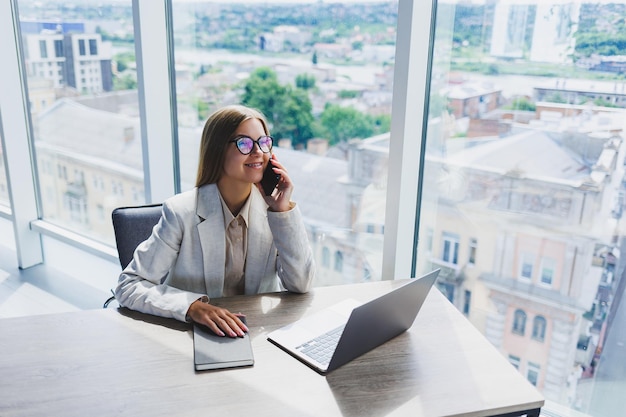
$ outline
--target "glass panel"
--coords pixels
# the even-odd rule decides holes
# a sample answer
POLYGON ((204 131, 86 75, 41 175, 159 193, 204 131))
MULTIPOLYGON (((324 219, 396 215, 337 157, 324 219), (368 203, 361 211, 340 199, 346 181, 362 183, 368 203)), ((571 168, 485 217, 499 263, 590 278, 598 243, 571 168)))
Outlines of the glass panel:
POLYGON ((626 91, 623 75, 626 50, 618 40, 626 5, 600 1, 576 2, 563 0, 460 2, 438 1, 427 136, 426 159, 418 257, 418 274, 439 266, 443 269, 438 281, 442 290, 547 399, 547 406, 579 410, 592 415, 617 415, 626 379, 622 339, 615 333, 624 326, 622 297, 626 283, 622 282, 624 229, 621 220, 624 197, 624 130, 626 91), (472 262, 450 263, 450 234, 458 234, 458 259, 472 262), (441 255, 425 246, 431 237, 433 248, 447 248, 441 255), (473 294, 469 308, 462 298, 467 290, 473 294), (433 211, 426 202, 438 202, 433 211))
POLYGON ((0 132, 0 205, 10 207, 10 204, 7 179, 6 174, 6 168, 4 160, 4 153, 2 137, 2 132, 0 132))
POLYGON ((134 48, 131 1, 85 2, 74 4, 20 0, 19 7, 24 57, 33 127, 39 188, 44 219, 73 231, 106 243, 114 244, 110 214, 115 207, 145 203, 144 193, 140 127, 134 48))
POLYGON ((226 104, 239 103, 258 108, 268 118, 272 135, 276 138, 274 152, 286 167, 295 185, 294 198, 303 214, 320 272, 315 286, 381 279, 390 116, 397 17, 397 2, 374 3, 314 3, 272 4, 256 1, 253 6, 222 1, 195 3, 173 0, 173 8, 178 124, 182 189, 191 189, 195 184, 199 146, 203 125, 209 114, 226 104))

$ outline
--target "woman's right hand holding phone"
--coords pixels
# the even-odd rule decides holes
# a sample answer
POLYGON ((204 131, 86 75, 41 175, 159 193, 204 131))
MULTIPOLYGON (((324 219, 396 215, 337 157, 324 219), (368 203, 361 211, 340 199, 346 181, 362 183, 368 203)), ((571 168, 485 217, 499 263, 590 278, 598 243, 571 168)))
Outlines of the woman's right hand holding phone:
POLYGON ((292 196, 294 186, 285 168, 278 160, 273 153, 267 164, 273 164, 273 169, 276 174, 279 174, 281 178, 279 180, 275 191, 270 195, 265 195, 260 183, 256 184, 259 190, 264 197, 271 211, 280 212, 290 210, 293 206, 291 202, 291 194, 292 196))

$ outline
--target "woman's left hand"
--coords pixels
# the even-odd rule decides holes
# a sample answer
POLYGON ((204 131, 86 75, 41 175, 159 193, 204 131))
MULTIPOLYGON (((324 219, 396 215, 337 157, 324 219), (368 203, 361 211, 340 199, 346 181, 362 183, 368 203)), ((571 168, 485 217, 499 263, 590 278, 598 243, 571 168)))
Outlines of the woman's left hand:
POLYGON ((255 184, 259 191, 263 196, 271 211, 280 212, 287 211, 292 208, 291 197, 294 186, 283 165, 277 160, 276 155, 273 154, 267 164, 273 164, 273 169, 275 173, 280 175, 281 177, 275 189, 271 195, 267 196, 264 192, 260 183, 255 184))

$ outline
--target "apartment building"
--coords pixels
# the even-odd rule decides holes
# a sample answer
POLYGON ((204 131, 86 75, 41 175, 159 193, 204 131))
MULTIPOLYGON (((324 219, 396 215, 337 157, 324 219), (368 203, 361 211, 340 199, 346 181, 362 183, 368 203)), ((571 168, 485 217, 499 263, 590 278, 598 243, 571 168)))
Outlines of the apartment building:
POLYGON ((52 80, 54 88, 72 88, 81 93, 98 93, 113 90, 111 59, 112 55, 111 43, 103 42, 100 34, 94 33, 84 33, 84 25, 78 23, 74 24, 45 24, 45 22, 30 22, 24 26, 23 37, 26 69, 29 77, 37 77, 52 80))

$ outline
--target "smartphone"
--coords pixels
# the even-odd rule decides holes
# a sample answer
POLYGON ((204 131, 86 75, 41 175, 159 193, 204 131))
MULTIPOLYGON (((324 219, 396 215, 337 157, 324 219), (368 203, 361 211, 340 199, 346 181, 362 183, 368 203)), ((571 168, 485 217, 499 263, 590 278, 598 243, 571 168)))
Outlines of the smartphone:
POLYGON ((272 160, 270 159, 264 171, 262 179, 260 183, 266 195, 271 195, 273 191, 277 185, 279 181, 281 176, 273 171, 273 167, 272 160))

